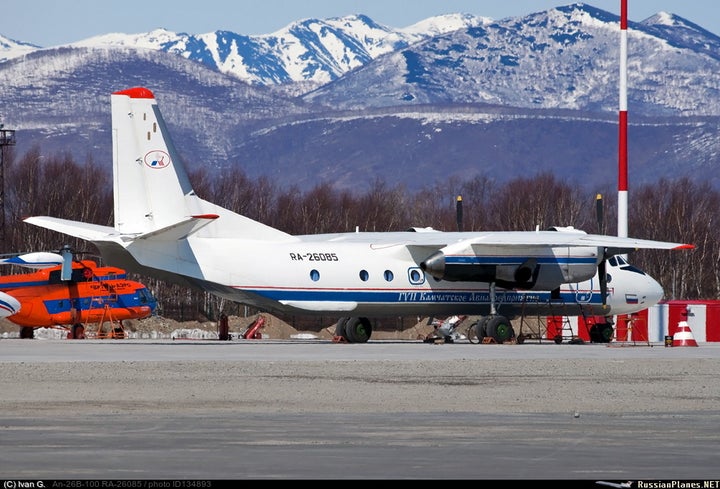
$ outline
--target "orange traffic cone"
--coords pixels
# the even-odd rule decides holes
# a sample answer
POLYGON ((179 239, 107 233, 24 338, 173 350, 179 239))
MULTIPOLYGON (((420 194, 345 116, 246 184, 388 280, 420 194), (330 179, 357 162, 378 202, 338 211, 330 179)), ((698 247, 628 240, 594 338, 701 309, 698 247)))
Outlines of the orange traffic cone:
POLYGON ((674 333, 672 347, 684 346, 692 346, 697 347, 698 345, 694 338, 690 328, 686 321, 680 321, 678 324, 678 330, 674 333))

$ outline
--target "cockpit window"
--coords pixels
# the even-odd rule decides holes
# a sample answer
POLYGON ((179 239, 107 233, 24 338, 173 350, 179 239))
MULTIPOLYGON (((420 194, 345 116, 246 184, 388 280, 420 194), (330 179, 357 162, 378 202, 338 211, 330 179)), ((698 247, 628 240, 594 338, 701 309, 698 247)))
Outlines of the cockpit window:
POLYGON ((620 267, 620 269, 637 273, 642 275, 646 275, 643 271, 634 266, 630 264, 621 256, 616 255, 609 258, 607 262, 613 267, 620 267))
POLYGON ((625 265, 627 266, 622 266, 621 269, 627 271, 631 271, 637 273, 641 275, 647 275, 643 271, 632 265, 628 264, 625 265))

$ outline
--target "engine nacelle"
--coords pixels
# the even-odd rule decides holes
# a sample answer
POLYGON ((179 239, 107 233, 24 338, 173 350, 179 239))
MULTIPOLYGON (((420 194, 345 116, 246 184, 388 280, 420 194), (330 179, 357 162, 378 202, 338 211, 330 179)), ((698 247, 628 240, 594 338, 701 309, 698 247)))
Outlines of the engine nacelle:
POLYGON ((537 256, 499 256, 494 254, 482 255, 472 253, 458 254, 449 254, 455 250, 448 246, 434 253, 419 265, 428 274, 439 280, 495 283, 504 288, 513 288, 525 290, 552 290, 565 283, 581 282, 592 278, 597 272, 598 255, 596 249, 583 247, 554 249, 549 247, 538 249, 537 256))

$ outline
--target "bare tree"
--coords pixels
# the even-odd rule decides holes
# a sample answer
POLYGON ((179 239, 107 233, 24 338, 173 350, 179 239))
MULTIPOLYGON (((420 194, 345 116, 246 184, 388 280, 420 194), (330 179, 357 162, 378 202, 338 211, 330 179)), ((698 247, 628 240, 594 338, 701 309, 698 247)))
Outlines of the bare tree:
MULTIPOLYGON (((329 183, 321 183, 306 192, 293 185, 283 190, 267 178, 249 179, 240 168, 211 174, 202 169, 190 174, 194 190, 205 199, 251 218, 294 234, 328 233, 354 231, 398 231, 417 226, 453 231, 457 229, 456 197, 463 196, 463 230, 530 230, 554 225, 571 226, 590 232, 614 233, 617 207, 609 189, 604 189, 602 225, 596 219, 595 193, 583 192, 551 174, 517 178, 502 185, 483 175, 466 182, 454 178, 410 194, 401 186, 392 188, 377 179, 365 193, 334 189, 329 183)), ((631 193, 629 230, 632 237, 692 243, 698 248, 689 252, 645 251, 633 253, 631 261, 657 278, 671 296, 689 299, 716 299, 720 297, 720 277, 716 271, 720 253, 720 232, 714 218, 720 211, 720 194, 708 184, 698 184, 686 179, 672 180, 662 179, 655 183, 642 186, 631 193)), ((23 223, 23 216, 47 215, 107 225, 113 224, 112 186, 107 175, 97 171, 91 158, 79 166, 68 155, 43 155, 38 147, 34 147, 21 158, 6 161, 6 174, 13 183, 6 191, 6 232, 13 251, 54 250, 67 243, 75 249, 88 248, 88 243, 23 223)), ((144 277, 137 278, 150 286, 160 301, 162 314, 181 319, 216 318, 221 312, 238 309, 235 305, 204 292, 144 277)))

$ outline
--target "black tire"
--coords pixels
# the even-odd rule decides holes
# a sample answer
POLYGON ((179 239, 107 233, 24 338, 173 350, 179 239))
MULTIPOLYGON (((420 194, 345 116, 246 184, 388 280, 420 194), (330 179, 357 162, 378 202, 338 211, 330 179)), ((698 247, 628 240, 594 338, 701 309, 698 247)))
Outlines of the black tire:
POLYGON ((72 326, 72 338, 75 339, 85 339, 85 330, 83 325, 81 324, 76 324, 72 326))
POLYGON ((19 337, 22 339, 33 339, 34 337, 34 328, 30 327, 21 327, 20 329, 20 333, 19 337))
POLYGON ((611 324, 607 323, 599 323, 593 325, 590 329, 590 336, 591 342, 596 343, 609 343, 613 336, 614 330, 611 324))
POLYGON ((466 336, 471 344, 475 344, 480 342, 477 337, 476 328, 476 326, 477 322, 474 322, 468 327, 466 332, 466 336))
POLYGON ((601 336, 604 338, 605 342, 611 342, 614 335, 614 329, 612 325, 607 323, 601 326, 601 336))
POLYGON ((348 317, 343 317, 339 318, 336 324, 335 333, 335 337, 340 337, 346 340, 348 340, 345 326, 347 322, 350 318, 348 317))
POLYGON ((486 335, 493 338, 495 342, 501 344, 515 337, 515 333, 509 320, 503 316, 497 315, 489 318, 485 326, 486 331, 486 335))
POLYGON ((346 339, 351 343, 365 343, 370 339, 372 332, 372 326, 369 320, 363 317, 351 317, 345 324, 346 339))
POLYGON ((483 316, 477 321, 471 325, 468 331, 468 338, 471 343, 475 343, 480 344, 487 335, 486 330, 486 326, 489 316, 483 316), (472 340, 474 336, 475 341, 472 340))

